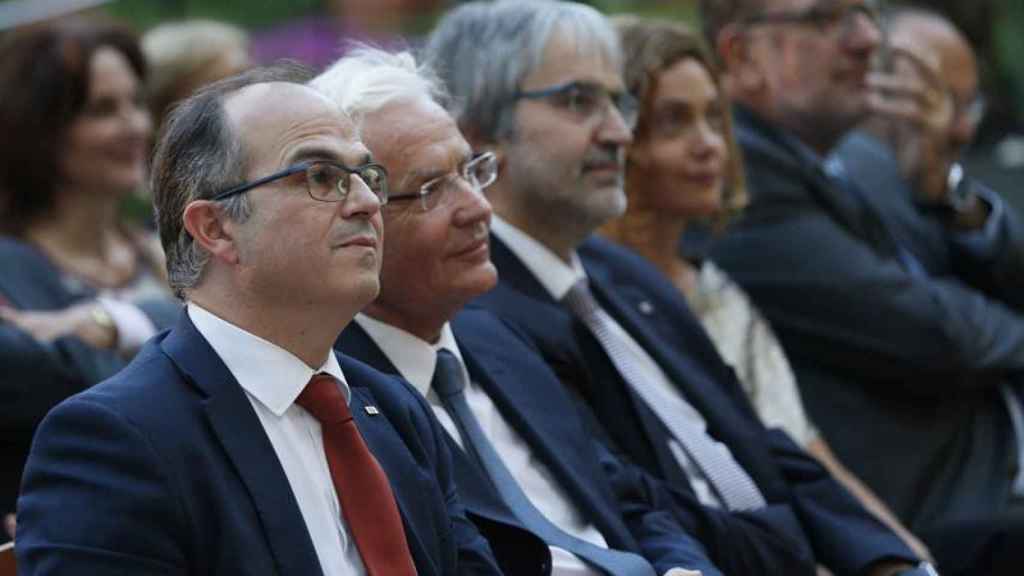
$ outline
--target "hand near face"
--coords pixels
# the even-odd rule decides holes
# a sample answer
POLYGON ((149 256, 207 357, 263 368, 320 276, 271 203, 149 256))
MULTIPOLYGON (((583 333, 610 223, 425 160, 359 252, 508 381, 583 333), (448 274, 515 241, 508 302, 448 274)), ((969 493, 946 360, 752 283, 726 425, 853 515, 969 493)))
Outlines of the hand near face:
POLYGON ((950 92, 940 75, 940 63, 937 56, 912 40, 906 39, 894 39, 890 48, 892 67, 891 72, 875 71, 868 76, 869 104, 873 113, 908 125, 928 133, 940 133, 948 130, 953 119, 954 106, 950 92))
POLYGON ((940 63, 937 55, 912 40, 894 39, 891 48, 892 72, 874 72, 867 79, 870 90, 868 101, 875 118, 888 134, 903 176, 911 182, 918 200, 925 203, 939 202, 944 198, 946 175, 950 163, 948 142, 955 115, 952 93, 940 74, 940 63))

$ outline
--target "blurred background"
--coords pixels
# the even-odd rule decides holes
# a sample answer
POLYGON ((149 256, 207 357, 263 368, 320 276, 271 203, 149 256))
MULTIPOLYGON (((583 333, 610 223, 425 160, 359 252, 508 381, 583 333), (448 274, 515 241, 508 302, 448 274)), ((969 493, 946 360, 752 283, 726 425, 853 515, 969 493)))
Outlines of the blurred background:
MULTIPOLYGON (((286 56, 302 60, 317 68, 338 57, 338 39, 363 40, 385 45, 415 45, 442 12, 459 2, 455 0, 14 0, 0 0, 0 34, 23 22, 69 11, 91 10, 105 12, 132 23, 142 33, 164 23, 205 18, 237 26, 249 34, 249 54, 255 63, 286 56)), ((975 45, 982 68, 984 93, 988 107, 974 146, 967 156, 967 170, 1003 194, 1021 211, 1024 206, 1024 129, 1024 19, 1024 0, 917 0, 920 4, 941 10, 958 23, 975 45)), ((696 0, 594 0, 587 2, 608 13, 635 12, 694 22, 696 18, 696 0)))

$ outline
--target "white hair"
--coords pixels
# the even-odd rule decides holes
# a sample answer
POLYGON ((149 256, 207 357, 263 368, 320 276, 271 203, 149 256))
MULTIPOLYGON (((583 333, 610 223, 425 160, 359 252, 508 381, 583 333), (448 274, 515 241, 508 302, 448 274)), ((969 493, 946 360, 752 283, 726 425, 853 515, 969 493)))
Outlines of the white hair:
POLYGON ((446 108, 447 93, 438 77, 430 67, 417 61, 410 51, 403 51, 394 53, 362 44, 348 53, 311 81, 309 85, 337 103, 343 111, 358 123, 364 115, 378 110, 394 101, 409 99, 427 98, 446 108))

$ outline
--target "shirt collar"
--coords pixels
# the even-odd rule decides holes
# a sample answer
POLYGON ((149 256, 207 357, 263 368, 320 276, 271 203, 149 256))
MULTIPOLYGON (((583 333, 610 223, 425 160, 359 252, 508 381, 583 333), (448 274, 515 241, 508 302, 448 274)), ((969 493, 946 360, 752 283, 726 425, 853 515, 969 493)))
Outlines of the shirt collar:
POLYGON ((457 357, 465 370, 465 365, 449 323, 445 323, 441 330, 437 343, 429 343, 412 334, 394 326, 375 319, 365 314, 360 313, 355 316, 355 322, 366 331, 371 340, 377 345, 403 378, 407 380, 424 397, 428 397, 435 368, 437 352, 442 348, 450 351, 457 357))
POLYGON ((492 216, 491 229, 495 236, 502 241, 539 281, 556 301, 560 301, 579 280, 586 278, 586 273, 575 250, 570 254, 570 263, 567 264, 541 243, 516 227, 496 216, 492 216))
POLYGON ((350 398, 350 390, 333 350, 331 350, 322 366, 314 370, 297 357, 282 348, 214 315, 193 302, 189 302, 187 308, 189 316, 196 328, 207 341, 224 363, 243 389, 276 415, 281 416, 294 402, 314 374, 324 372, 334 376, 340 383, 347 403, 350 398))

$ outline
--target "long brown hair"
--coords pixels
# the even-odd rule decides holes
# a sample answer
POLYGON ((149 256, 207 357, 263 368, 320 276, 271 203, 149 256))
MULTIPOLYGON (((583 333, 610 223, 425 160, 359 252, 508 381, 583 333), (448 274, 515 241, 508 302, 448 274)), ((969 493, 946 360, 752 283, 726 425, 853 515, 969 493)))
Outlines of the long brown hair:
MULTIPOLYGON (((641 109, 633 136, 638 140, 646 138, 650 129, 649 121, 654 90, 660 74, 681 60, 694 59, 704 66, 711 77, 721 98, 725 100, 718 66, 714 62, 700 37, 683 23, 624 15, 611 18, 619 34, 625 58, 624 77, 626 87, 636 98, 641 109)), ((733 131, 731 114, 726 113, 725 118, 724 138, 727 146, 728 158, 726 163, 721 213, 715 218, 716 227, 722 227, 748 203, 741 156, 733 131)), ((615 221, 606 228, 614 235, 615 221)), ((636 194, 627 187, 627 195, 636 194)), ((725 101, 723 108, 729 110, 725 101)))
POLYGON ((74 17, 31 26, 7 35, 0 46, 0 133, 7 144, 0 156, 0 232, 19 236, 33 223, 51 210, 62 178, 59 159, 69 126, 81 112, 88 99, 92 56, 100 47, 111 47, 123 54, 141 83, 146 77, 146 64, 135 33, 124 25, 105 18, 91 17, 74 17))

